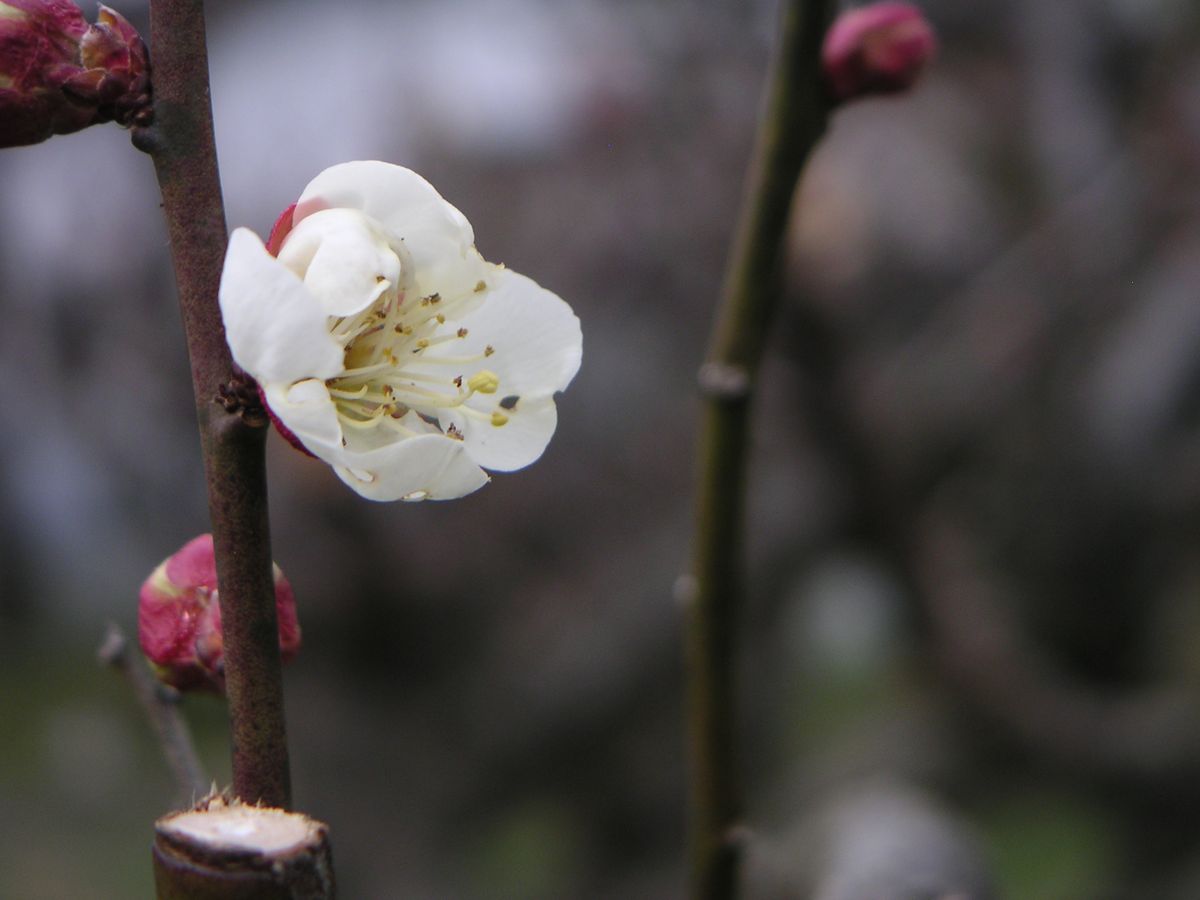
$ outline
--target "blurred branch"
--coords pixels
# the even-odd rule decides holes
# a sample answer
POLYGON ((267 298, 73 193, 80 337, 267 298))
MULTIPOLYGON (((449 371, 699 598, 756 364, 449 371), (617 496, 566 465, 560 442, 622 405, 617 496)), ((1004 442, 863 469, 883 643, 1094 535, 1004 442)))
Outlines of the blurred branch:
POLYGON ((1024 638, 1021 626, 1000 597, 1000 587, 988 577, 966 529, 943 511, 936 511, 922 520, 913 565, 941 666, 980 709, 1029 750, 1094 776, 1157 780, 1196 775, 1200 767, 1200 728, 1195 715, 1197 699, 1189 690, 1162 688, 1106 696, 1071 682, 1024 638))
POLYGON ((717 898, 734 896, 738 870, 737 821, 742 812, 732 744, 735 727, 734 652, 737 634, 746 459, 751 402, 763 349, 777 303, 783 241, 795 186, 804 163, 826 126, 827 106, 819 71, 820 48, 832 11, 829 0, 795 0, 786 5, 780 41, 741 216, 731 255, 710 350, 699 377, 706 404, 701 435, 695 544, 692 577, 681 579, 680 590, 687 605, 687 677, 689 740, 691 759, 689 819, 692 890, 695 897, 717 898))
POLYGON ((267 510, 265 458, 266 419, 253 405, 239 407, 231 398, 251 395, 229 357, 217 297, 227 236, 213 135, 203 5, 202 0, 156 0, 151 5, 154 123, 133 133, 134 144, 152 155, 162 195, 189 353, 204 460, 217 563, 225 652, 225 671, 232 732, 234 793, 244 801, 286 808, 290 802, 290 783, 267 510))
POLYGON ((103 641, 97 652, 99 661, 117 670, 127 679, 157 736, 165 757, 186 802, 191 803, 207 792, 209 783, 199 759, 188 727, 178 708, 178 692, 160 683, 153 676, 138 653, 130 653, 127 639, 116 624, 109 624, 103 641))

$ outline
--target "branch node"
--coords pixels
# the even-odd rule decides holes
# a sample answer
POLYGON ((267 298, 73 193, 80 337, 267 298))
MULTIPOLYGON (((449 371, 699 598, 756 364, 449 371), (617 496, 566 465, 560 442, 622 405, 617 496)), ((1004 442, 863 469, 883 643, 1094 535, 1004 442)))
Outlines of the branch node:
POLYGON ((706 362, 698 371, 698 384, 703 395, 716 400, 727 401, 741 400, 749 395, 751 383, 748 371, 742 366, 719 362, 706 362))
POLYGON ((679 574, 672 585, 672 597, 679 608, 685 610, 694 605, 699 589, 699 583, 695 576, 689 573, 679 574))
POLYGON ((239 416, 246 425, 257 428, 265 428, 269 423, 269 418, 261 398, 257 383, 246 373, 237 373, 230 381, 220 386, 215 401, 220 404, 227 413, 239 416))
POLYGON ((143 114, 139 111, 139 118, 135 120, 135 125, 130 132, 131 142, 136 149, 147 154, 152 155, 159 153, 164 149, 164 143, 160 131, 153 123, 152 112, 147 122, 138 121, 143 114))

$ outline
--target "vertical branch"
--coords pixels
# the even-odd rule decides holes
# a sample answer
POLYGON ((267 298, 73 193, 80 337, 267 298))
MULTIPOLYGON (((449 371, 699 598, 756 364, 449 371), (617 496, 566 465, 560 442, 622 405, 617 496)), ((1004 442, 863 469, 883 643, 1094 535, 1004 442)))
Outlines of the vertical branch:
POLYGON ((162 195, 192 371, 215 546, 224 643, 225 671, 232 732, 234 794, 248 802, 286 808, 290 802, 290 784, 268 523, 264 449, 267 424, 262 416, 241 414, 234 404, 217 402, 237 380, 225 339, 217 298, 227 235, 213 136, 203 0, 153 0, 151 7, 154 124, 134 132, 135 145, 152 155, 162 195))
POLYGON ((775 307, 783 243, 792 197, 801 169, 825 127, 828 107, 819 69, 821 44, 832 13, 832 0, 789 0, 784 15, 781 37, 747 185, 747 191, 728 267, 710 349, 699 378, 706 405, 701 435, 693 577, 688 582, 686 644, 688 721, 690 750, 689 847, 693 897, 715 900, 735 895, 740 852, 736 831, 742 809, 734 756, 735 719, 734 656, 737 635, 747 442, 751 401, 764 346, 775 307))

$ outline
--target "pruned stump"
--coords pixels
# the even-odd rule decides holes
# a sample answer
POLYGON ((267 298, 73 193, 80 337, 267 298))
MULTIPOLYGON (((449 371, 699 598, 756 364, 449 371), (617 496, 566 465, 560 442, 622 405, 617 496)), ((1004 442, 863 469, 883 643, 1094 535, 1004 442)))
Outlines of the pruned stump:
POLYGON ((303 814, 213 799, 201 803, 196 809, 169 814, 156 821, 153 851, 157 900, 332 900, 336 897, 328 826, 303 814))

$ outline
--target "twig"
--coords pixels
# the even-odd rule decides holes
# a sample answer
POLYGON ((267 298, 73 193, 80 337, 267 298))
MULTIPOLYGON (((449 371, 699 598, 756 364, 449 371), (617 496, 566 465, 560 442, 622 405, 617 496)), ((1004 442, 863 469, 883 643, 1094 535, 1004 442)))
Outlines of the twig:
POLYGON ((261 417, 244 417, 216 402, 237 377, 226 343, 216 296, 227 238, 213 135, 202 0, 154 0, 151 6, 154 124, 134 132, 134 144, 152 155, 162 195, 191 364, 217 562, 233 752, 233 789, 245 801, 286 808, 290 802, 290 784, 268 523, 264 449, 266 429, 261 417))
POLYGON ((128 680, 158 739, 168 764, 179 786, 181 794, 190 803, 207 793, 209 783, 197 754, 190 731, 177 706, 179 693, 155 680, 143 659, 129 652, 128 643, 120 628, 114 624, 109 624, 103 641, 97 652, 100 662, 117 670, 128 680))
POLYGON ((934 503, 913 525, 917 536, 913 566, 930 624, 933 648, 942 670, 979 711, 1029 751, 1052 760, 1074 773, 1107 780, 1194 785, 1200 762, 1200 730, 1195 717, 1196 695, 1186 685, 1177 683, 1120 691, 1100 691, 1071 680, 1031 643, 1004 599, 1004 588, 986 569, 968 530, 942 504, 934 503))
POLYGON ((744 203, 708 357, 699 374, 706 405, 701 436, 696 530, 692 576, 680 582, 688 612, 686 643, 689 738, 691 761, 689 796, 689 849, 693 896, 716 899, 734 896, 738 873, 741 802, 735 771, 733 737, 735 725, 734 658, 739 600, 746 458, 750 406, 764 345, 776 305, 782 248, 792 197, 802 167, 825 128, 828 109, 819 71, 820 46, 832 13, 831 0, 791 0, 785 9, 781 38, 744 203))

